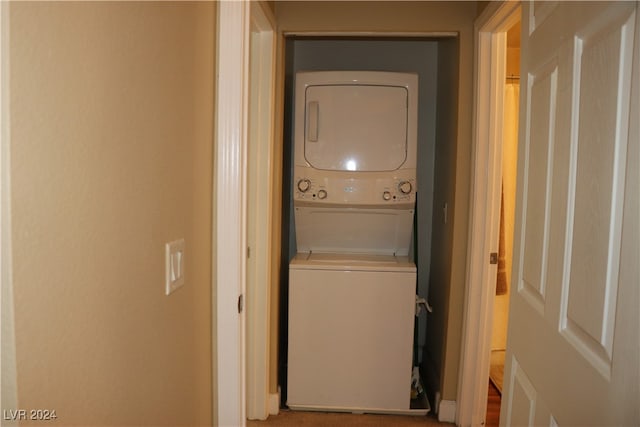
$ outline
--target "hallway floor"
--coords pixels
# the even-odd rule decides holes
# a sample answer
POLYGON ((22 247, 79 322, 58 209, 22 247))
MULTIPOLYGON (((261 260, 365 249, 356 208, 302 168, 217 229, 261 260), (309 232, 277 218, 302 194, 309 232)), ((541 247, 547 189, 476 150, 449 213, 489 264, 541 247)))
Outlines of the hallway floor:
MULTIPOLYGON (((283 427, 295 427, 299 426, 312 427, 355 426, 370 427, 417 427, 440 426, 453 426, 453 424, 439 422, 434 414, 422 416, 385 415, 338 413, 310 412, 283 410, 276 416, 270 416, 266 421, 247 420, 247 427, 268 427, 272 426, 283 427)), ((501 396, 493 384, 489 381, 486 427, 497 427, 499 423, 501 396)))
POLYGON ((270 426, 287 427, 307 426, 312 427, 354 426, 383 427, 389 426, 400 427, 451 426, 454 424, 438 422, 434 415, 430 414, 426 416, 386 415, 362 414, 340 413, 309 412, 283 410, 276 416, 270 416, 266 421, 247 421, 247 427, 266 427, 270 426))

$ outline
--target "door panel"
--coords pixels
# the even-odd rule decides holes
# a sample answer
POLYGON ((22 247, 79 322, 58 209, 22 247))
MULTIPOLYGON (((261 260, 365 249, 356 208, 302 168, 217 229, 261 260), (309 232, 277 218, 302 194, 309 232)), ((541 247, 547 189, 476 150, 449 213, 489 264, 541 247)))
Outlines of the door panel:
POLYGON ((536 401, 536 391, 524 372, 520 368, 515 358, 512 362, 512 370, 513 374, 510 379, 510 383, 512 392, 509 396, 508 404, 512 407, 511 417, 507 420, 507 424, 522 426, 530 426, 534 424, 536 401))
POLYGON ((629 115, 628 109, 630 93, 634 16, 602 20, 587 33, 575 37, 573 81, 578 91, 574 95, 574 122, 572 141, 572 163, 568 198, 569 210, 567 232, 571 237, 571 244, 566 247, 571 256, 563 286, 561 330, 570 342, 605 376, 609 378, 618 286, 619 250, 624 192, 629 115))
POLYGON ((545 20, 554 9, 557 5, 558 1, 533 1, 530 10, 529 29, 529 33, 531 33, 537 29, 545 20))
POLYGON ((512 292, 505 372, 505 391, 501 419, 502 425, 640 425, 639 316, 640 296, 638 290, 640 252, 638 195, 640 191, 639 167, 638 106, 639 83, 638 2, 570 2, 530 3, 523 3, 522 65, 523 89, 521 112, 519 175, 513 276, 516 292, 512 292))
POLYGON ((555 117, 557 97, 557 62, 552 61, 533 73, 528 82, 530 86, 528 91, 529 95, 526 101, 527 108, 525 149, 524 153, 527 171, 525 178, 526 191, 523 224, 525 239, 522 255, 523 275, 519 290, 542 315, 544 311, 546 273, 549 243, 549 217, 547 209, 550 205, 549 200, 551 192, 550 172, 553 160, 555 117))

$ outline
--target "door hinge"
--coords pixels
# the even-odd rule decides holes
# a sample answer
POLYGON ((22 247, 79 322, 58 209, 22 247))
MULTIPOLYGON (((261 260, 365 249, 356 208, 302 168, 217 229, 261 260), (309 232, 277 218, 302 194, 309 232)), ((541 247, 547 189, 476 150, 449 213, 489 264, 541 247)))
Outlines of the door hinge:
POLYGON ((238 305, 237 303, 238 309, 238 313, 242 313, 243 309, 244 302, 243 301, 243 296, 241 293, 238 298, 238 305))
POLYGON ((490 264, 498 264, 498 254, 497 252, 494 252, 490 253, 490 264))

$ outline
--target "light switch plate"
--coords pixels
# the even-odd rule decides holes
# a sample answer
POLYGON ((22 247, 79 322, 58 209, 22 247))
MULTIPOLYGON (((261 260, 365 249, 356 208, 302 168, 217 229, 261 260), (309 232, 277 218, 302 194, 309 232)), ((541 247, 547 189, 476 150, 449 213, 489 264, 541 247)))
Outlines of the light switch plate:
POLYGON ((184 284, 184 238, 165 244, 165 291, 166 295, 169 295, 184 284))

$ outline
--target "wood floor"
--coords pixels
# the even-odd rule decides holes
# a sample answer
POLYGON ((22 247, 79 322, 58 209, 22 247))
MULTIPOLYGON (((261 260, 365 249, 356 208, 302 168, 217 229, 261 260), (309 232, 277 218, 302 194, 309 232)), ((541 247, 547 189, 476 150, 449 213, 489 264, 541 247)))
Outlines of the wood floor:
POLYGON ((487 409, 486 420, 485 427, 495 427, 499 426, 499 422, 501 401, 501 396, 497 389, 490 380, 489 382, 488 390, 487 409))
MULTIPOLYGON (((305 426, 310 427, 356 426, 383 427, 389 426, 398 427, 424 427, 453 425, 448 423, 440 423, 434 415, 420 416, 381 415, 363 414, 310 412, 282 410, 278 415, 269 417, 266 421, 247 421, 247 427, 266 427, 270 426, 289 427, 305 426)), ((501 397, 496 387, 489 381, 486 423, 484 427, 499 427, 499 421, 501 397)))
POLYGON ((383 415, 339 413, 309 412, 282 410, 277 416, 269 416, 267 420, 263 421, 247 421, 247 427, 266 427, 270 426, 287 427, 296 427, 300 426, 309 427, 325 427, 346 426, 355 427, 359 426, 374 427, 418 427, 441 426, 453 426, 453 424, 438 422, 434 415, 429 414, 424 416, 383 415))

